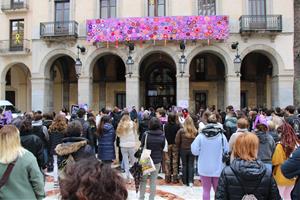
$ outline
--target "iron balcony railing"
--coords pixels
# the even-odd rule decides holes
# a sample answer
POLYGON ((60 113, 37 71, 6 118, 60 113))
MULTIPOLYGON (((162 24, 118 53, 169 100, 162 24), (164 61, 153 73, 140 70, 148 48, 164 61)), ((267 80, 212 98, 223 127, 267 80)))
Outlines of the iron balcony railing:
POLYGON ((40 35, 42 38, 47 37, 69 36, 79 37, 78 36, 78 23, 75 21, 63 21, 61 22, 48 22, 40 23, 40 35))
POLYGON ((240 17, 240 32, 247 32, 264 31, 277 32, 281 32, 282 30, 282 15, 244 15, 240 17))
POLYGON ((30 41, 25 39, 22 39, 18 40, 0 40, 0 55, 6 54, 19 53, 25 53, 25 54, 30 52, 30 41))
POLYGON ((29 8, 27 0, 19 1, 21 2, 16 2, 9 0, 2 0, 1 5, 1 10, 4 12, 14 11, 23 10, 27 10, 29 8))

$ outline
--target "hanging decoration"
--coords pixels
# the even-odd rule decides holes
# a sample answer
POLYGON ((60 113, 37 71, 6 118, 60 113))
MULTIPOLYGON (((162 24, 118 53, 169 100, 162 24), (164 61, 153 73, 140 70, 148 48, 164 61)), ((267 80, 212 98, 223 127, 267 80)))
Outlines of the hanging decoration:
POLYGON ((142 41, 153 40, 155 44, 155 40, 223 40, 229 38, 229 21, 228 16, 169 16, 167 17, 144 17, 124 18, 116 19, 112 18, 106 19, 99 19, 87 20, 87 40, 90 42, 103 42, 142 41))

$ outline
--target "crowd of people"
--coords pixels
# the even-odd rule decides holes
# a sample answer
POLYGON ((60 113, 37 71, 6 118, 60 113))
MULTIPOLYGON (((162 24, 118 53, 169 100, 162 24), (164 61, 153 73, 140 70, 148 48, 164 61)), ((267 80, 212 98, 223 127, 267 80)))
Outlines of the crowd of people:
POLYGON ((75 113, 70 114, 64 109, 57 114, 53 113, 31 112, 11 120, 0 127, 0 199, 41 199, 45 197, 44 186, 44 176, 54 171, 54 181, 60 189, 62 199, 127 199, 128 195, 125 183, 130 183, 135 179, 130 172, 130 167, 140 159, 136 152, 141 146, 151 151, 151 158, 156 169, 147 174, 143 175, 139 184, 139 199, 144 199, 147 185, 147 179, 150 178, 150 194, 149 199, 155 199, 156 189, 156 182, 159 172, 165 173, 165 183, 181 183, 189 187, 193 187, 196 175, 199 175, 203 190, 203 196, 198 199, 210 200, 211 187, 215 193, 215 199, 221 200, 228 199, 300 199, 300 183, 297 178, 300 174, 300 138, 300 107, 298 111, 294 106, 288 106, 284 109, 279 108, 271 109, 253 109, 235 110, 231 105, 223 112, 212 107, 207 109, 200 109, 198 113, 191 113, 186 109, 173 109, 166 110, 162 108, 146 110, 142 107, 138 112, 135 107, 122 110, 116 107, 112 110, 103 109, 96 115, 92 112, 81 108, 75 113), (121 165, 119 170, 111 168, 117 164, 121 165), (120 177, 120 171, 126 175, 120 177))

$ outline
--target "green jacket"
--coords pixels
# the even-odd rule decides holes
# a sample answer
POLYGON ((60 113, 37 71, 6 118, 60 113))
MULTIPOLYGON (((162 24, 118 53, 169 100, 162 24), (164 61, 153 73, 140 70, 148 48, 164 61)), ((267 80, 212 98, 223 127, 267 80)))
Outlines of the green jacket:
MULTIPOLYGON (((16 199, 29 200, 42 199, 45 197, 44 184, 44 179, 42 174, 38 166, 37 161, 33 154, 26 150, 24 155, 21 157, 19 157, 10 175, 8 180, 4 186, 0 190, 0 199, 11 200, 18 200, 16 199)), ((0 177, 2 177, 8 165, 6 164, 0 163, 0 177)))

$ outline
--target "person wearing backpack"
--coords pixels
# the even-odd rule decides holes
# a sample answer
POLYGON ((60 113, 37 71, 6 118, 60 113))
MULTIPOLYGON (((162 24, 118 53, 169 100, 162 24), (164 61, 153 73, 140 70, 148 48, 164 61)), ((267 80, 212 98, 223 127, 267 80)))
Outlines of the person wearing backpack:
POLYGON ((272 175, 272 170, 266 167, 264 163, 257 159, 259 140, 255 134, 251 133, 241 133, 236 140, 234 147, 233 152, 235 158, 232 163, 224 168, 219 179, 217 190, 215 196, 215 200, 281 200, 279 193, 276 183, 272 175))
POLYGON ((290 105, 285 108, 285 116, 286 114, 285 118, 286 122, 288 122, 293 128, 298 138, 300 138, 300 118, 295 114, 295 110, 296 110, 294 106, 290 105))
POLYGON ((289 124, 285 122, 283 125, 278 128, 278 130, 281 136, 280 142, 276 145, 275 151, 272 158, 272 163, 274 167, 273 174, 277 184, 281 197, 285 200, 290 199, 290 194, 295 184, 295 179, 288 179, 284 177, 280 168, 283 163, 289 158, 292 153, 300 143, 300 141, 295 134, 294 130, 293 129, 289 124))

